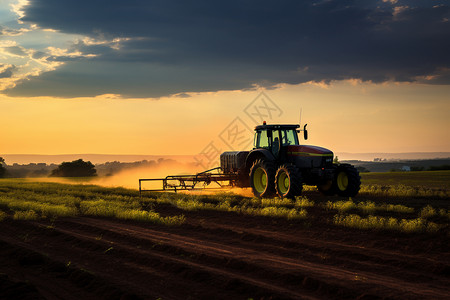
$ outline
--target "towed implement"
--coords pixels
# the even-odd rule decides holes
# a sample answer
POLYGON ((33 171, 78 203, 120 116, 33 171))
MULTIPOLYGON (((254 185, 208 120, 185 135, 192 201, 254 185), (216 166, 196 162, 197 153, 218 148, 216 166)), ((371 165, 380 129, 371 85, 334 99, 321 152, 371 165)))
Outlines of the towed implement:
POLYGON ((303 184, 316 186, 321 193, 328 196, 335 195, 347 197, 353 197, 357 195, 361 185, 359 173, 354 166, 347 164, 339 164, 333 163, 333 152, 322 147, 307 145, 300 145, 297 133, 302 132, 305 140, 309 137, 305 126, 300 130, 300 125, 282 125, 278 124, 270 125, 264 123, 255 127, 254 146, 251 151, 230 151, 222 153, 220 157, 220 167, 208 170, 192 175, 171 175, 164 178, 144 179, 139 179, 139 187, 140 193, 144 191, 169 191, 192 190, 231 187, 251 187, 255 197, 272 197, 276 195, 282 198, 293 198, 300 195, 303 188, 303 184), (144 189, 143 184, 150 181, 162 181, 162 188, 154 189, 144 189))
POLYGON ((221 173, 221 167, 217 167, 212 169, 201 172, 194 175, 170 175, 163 178, 139 179, 139 188, 140 192, 145 191, 172 191, 176 192, 182 190, 193 190, 214 189, 228 187, 232 186, 231 182, 235 181, 237 177, 233 174, 227 174, 221 173), (148 181, 158 181, 162 182, 162 188, 152 189, 144 189, 142 182, 148 181), (215 183, 217 187, 209 188, 208 187, 211 183, 215 183))

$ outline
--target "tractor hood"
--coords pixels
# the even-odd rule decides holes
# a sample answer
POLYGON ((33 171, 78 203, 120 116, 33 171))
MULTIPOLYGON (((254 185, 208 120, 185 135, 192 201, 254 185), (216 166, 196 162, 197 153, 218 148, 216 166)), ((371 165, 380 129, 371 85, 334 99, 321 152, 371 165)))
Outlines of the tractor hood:
POLYGON ((324 156, 333 158, 333 152, 325 148, 320 147, 316 146, 306 145, 298 145, 294 146, 288 146, 287 149, 287 155, 290 156, 298 156, 311 157, 324 156))

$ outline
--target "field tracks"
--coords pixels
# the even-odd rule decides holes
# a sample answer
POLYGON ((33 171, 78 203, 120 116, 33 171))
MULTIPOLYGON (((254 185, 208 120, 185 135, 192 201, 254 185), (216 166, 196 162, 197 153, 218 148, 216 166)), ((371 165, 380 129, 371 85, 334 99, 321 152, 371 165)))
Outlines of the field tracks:
POLYGON ((3 242, 19 248, 26 248, 41 253, 65 265, 70 261, 73 267, 88 270, 96 280, 121 287, 117 294, 135 291, 137 295, 153 297, 162 296, 154 291, 165 290, 164 299, 182 299, 184 289, 195 290, 199 298, 222 294, 224 299, 232 296, 264 297, 268 295, 275 298, 296 299, 332 298, 337 295, 354 298, 364 295, 368 296, 422 298, 444 299, 448 292, 449 277, 438 273, 449 266, 435 261, 437 257, 414 254, 403 255, 398 252, 364 245, 357 247, 344 241, 324 241, 323 237, 302 236, 300 232, 293 234, 250 226, 243 228, 229 223, 223 225, 201 219, 189 218, 190 222, 181 228, 132 224, 115 220, 84 217, 57 221, 53 227, 43 222, 22 223, 30 233, 25 242, 13 238, 2 238, 3 242), (44 235, 47 243, 40 240, 44 235), (127 274, 127 278, 122 278, 121 274, 127 274), (153 288, 148 287, 150 281, 153 288))

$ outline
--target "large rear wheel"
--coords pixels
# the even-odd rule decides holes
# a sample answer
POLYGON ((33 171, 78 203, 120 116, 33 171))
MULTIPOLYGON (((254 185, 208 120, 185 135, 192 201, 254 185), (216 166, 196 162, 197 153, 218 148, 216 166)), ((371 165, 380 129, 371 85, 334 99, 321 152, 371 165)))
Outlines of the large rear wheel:
POLYGON ((250 170, 250 183, 253 192, 255 196, 260 198, 265 197, 272 197, 275 193, 274 181, 275 173, 275 168, 272 162, 265 161, 258 159, 253 164, 250 170))
POLYGON ((302 183, 300 173, 294 165, 290 164, 286 164, 279 167, 276 173, 275 178, 275 187, 278 195, 282 198, 290 198, 292 199, 301 194, 302 190, 302 183))

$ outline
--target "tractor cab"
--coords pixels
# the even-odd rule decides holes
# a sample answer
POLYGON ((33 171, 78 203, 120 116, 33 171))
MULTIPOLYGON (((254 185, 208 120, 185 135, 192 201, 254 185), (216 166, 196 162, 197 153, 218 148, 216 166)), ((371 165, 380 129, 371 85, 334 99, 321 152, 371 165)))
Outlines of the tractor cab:
MULTIPOLYGON (((256 126, 255 130, 254 143, 254 149, 265 149, 272 153, 276 160, 286 156, 287 146, 299 146, 299 141, 297 133, 301 130, 297 130, 301 125, 267 125, 265 121, 262 125, 256 126)), ((307 137, 306 124, 303 129, 304 133, 304 138, 306 141, 307 137)))

